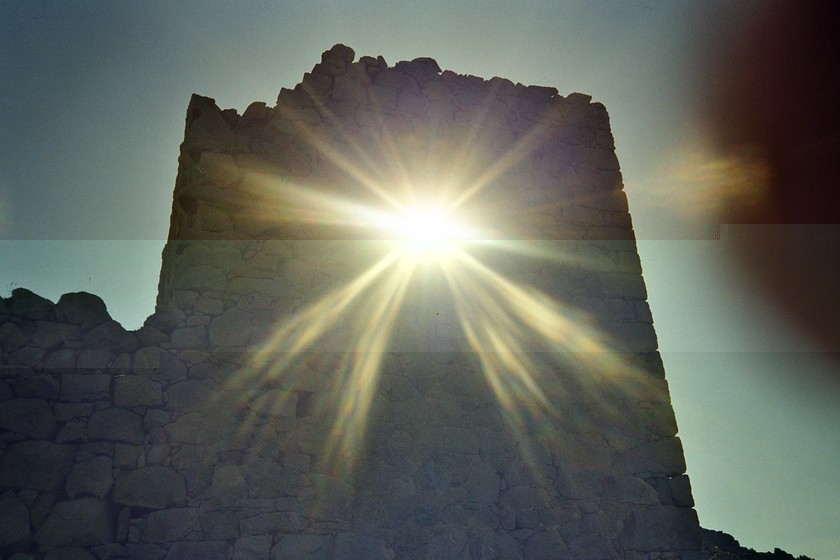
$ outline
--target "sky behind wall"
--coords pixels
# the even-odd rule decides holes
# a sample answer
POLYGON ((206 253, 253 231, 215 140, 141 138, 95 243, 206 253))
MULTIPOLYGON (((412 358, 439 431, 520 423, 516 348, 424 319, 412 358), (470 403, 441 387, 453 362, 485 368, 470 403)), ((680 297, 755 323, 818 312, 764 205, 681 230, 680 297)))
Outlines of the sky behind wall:
MULTIPOLYGON (((453 72, 557 87, 562 95, 577 91, 591 94, 609 110, 650 299, 702 526, 729 532, 744 545, 761 551, 777 547, 823 560, 840 560, 840 487, 835 476, 840 459, 840 392, 835 379, 840 349, 809 336, 741 270, 735 258, 752 239, 788 235, 790 226, 722 225, 720 240, 708 240, 709 224, 716 223, 721 174, 732 176, 732 160, 721 160, 705 140, 698 95, 725 46, 767 8, 767 2, 677 1, 459 1, 237 2, 49 2, 0 0, 0 267, 0 296, 20 285, 56 301, 60 293, 84 290, 102 296, 116 320, 136 329, 153 310, 187 104, 193 92, 215 98, 220 107, 242 111, 254 100, 273 105, 280 87, 293 87, 331 45, 344 42, 360 55, 383 55, 389 63, 428 55, 453 72)), ((805 235, 837 245, 837 228, 812 226, 805 235)))

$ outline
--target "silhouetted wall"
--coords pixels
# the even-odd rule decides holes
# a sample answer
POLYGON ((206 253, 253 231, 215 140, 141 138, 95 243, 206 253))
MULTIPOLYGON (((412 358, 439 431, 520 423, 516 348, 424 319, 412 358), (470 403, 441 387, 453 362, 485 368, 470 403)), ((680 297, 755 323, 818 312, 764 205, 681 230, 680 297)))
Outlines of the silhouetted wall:
POLYGON ((101 299, 87 293, 65 294, 56 305, 21 288, 0 303, 0 450, 0 551, 4 558, 406 559, 693 558, 700 556, 700 532, 657 344, 606 110, 585 95, 443 72, 431 58, 388 64, 336 44, 293 90, 282 89, 275 108, 254 102, 241 116, 197 95, 190 101, 155 314, 137 332, 127 332, 110 318, 101 299), (480 231, 480 242, 465 242, 444 259, 410 254, 375 217, 414 200, 461 201, 454 213, 480 231))

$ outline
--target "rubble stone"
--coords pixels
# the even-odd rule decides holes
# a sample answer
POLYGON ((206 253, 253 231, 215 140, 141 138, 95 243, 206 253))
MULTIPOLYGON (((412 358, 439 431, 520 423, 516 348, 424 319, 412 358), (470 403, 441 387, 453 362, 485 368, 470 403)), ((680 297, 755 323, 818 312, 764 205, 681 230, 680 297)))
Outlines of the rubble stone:
POLYGON ((111 320, 110 315, 107 310, 104 301, 98 296, 85 292, 78 292, 74 293, 65 293, 59 299, 57 306, 63 317, 66 321, 72 324, 83 325, 95 325, 107 322, 111 320))
POLYGON ((24 502, 12 492, 6 492, 0 496, 0 550, 6 550, 27 545, 31 538, 30 531, 29 510, 24 502))
POLYGON ((47 439, 55 429, 56 421, 53 412, 46 400, 40 399, 19 398, 5 402, 0 409, 0 426, 6 429, 34 439, 47 439))
POLYGON ((120 408, 109 408, 104 410, 95 411, 91 416, 87 426, 88 437, 92 440, 100 440, 119 441, 129 443, 142 443, 144 439, 144 433, 141 417, 133 412, 120 408))
POLYGON ((57 445, 47 441, 33 440, 29 440, 11 444, 0 458, 0 489, 11 488, 39 490, 45 492, 55 492, 61 488, 72 464, 75 455, 74 448, 68 445, 57 445))
POLYGON ((53 507, 49 515, 34 536, 34 540, 42 551, 47 551, 60 546, 89 547, 113 542, 114 534, 114 521, 112 513, 107 503, 101 500, 93 498, 83 498, 75 501, 60 502, 53 507))
POLYGON ((90 495, 104 500, 113 486, 112 460, 104 456, 98 456, 89 461, 76 464, 68 476, 66 484, 66 490, 69 497, 73 498, 81 496, 90 495))
POLYGON ((184 476, 170 468, 161 466, 151 466, 137 469, 121 475, 115 480, 114 493, 114 500, 123 505, 160 509, 183 503, 186 497, 186 486, 184 476))

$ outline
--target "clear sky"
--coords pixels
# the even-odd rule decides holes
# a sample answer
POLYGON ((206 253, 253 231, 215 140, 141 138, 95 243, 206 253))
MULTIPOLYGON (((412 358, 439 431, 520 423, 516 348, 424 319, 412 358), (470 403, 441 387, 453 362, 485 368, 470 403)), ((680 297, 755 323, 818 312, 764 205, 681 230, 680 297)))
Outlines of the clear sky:
MULTIPOLYGON (((706 223, 715 223, 719 188, 743 188, 744 166, 718 155, 704 140, 698 93, 726 45, 766 9, 767 2, 677 1, 400 1, 396 0, 265 2, 52 2, 0 0, 0 296, 21 285, 55 301, 62 292, 85 290, 102 296, 116 320, 136 329, 153 310, 187 104, 193 92, 215 98, 221 107, 242 110, 255 99, 273 105, 280 87, 293 87, 331 45, 344 42, 360 55, 383 55, 389 63, 427 55, 454 72, 557 87, 561 94, 583 91, 606 105, 610 115, 662 351, 702 526, 725 531, 756 551, 778 548, 824 560, 840 560, 840 388, 837 381, 839 347, 816 342, 744 273, 738 257, 755 237, 790 236, 788 226, 722 226, 720 240, 707 240, 706 223)), ((837 243, 837 228, 804 229, 809 236, 837 243)), ((767 261, 764 271, 786 265, 767 261)))

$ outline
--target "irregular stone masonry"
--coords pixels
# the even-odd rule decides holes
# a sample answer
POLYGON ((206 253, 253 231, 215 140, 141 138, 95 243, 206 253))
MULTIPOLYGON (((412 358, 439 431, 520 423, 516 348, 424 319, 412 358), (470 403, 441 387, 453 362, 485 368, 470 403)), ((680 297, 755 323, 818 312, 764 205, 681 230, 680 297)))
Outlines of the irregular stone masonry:
POLYGON ((55 304, 21 288, 0 303, 0 553, 3 558, 258 559, 646 559, 699 558, 700 532, 656 340, 606 111, 585 95, 443 72, 431 58, 389 65, 336 44, 293 90, 281 89, 275 108, 254 102, 241 116, 197 95, 190 101, 156 310, 141 329, 130 333, 110 318, 101 299, 86 293, 66 294, 55 304), (463 196, 459 212, 490 241, 468 244, 451 262, 435 263, 409 257, 365 216, 390 208, 387 201, 463 196))

